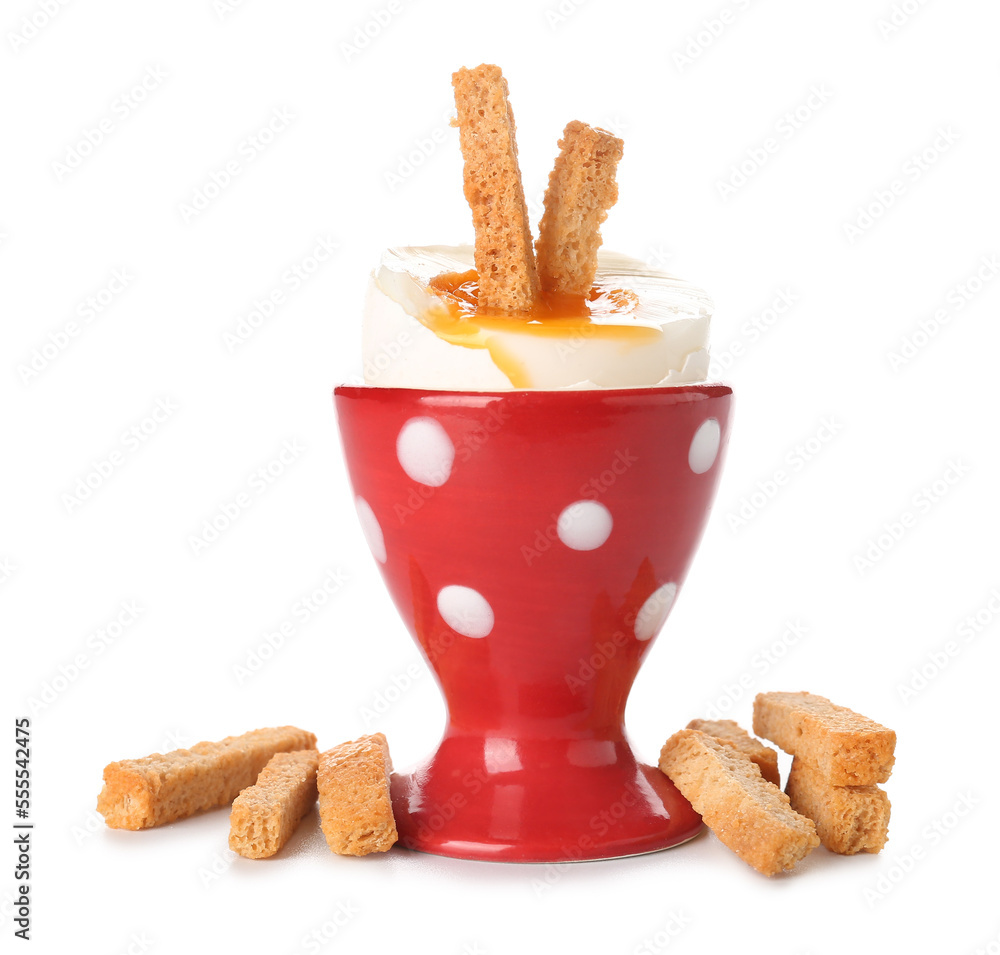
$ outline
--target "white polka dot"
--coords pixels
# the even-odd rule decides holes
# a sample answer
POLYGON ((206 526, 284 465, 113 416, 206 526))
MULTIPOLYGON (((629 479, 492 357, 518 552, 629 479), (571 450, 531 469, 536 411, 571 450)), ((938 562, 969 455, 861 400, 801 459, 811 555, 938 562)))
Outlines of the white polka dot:
POLYGON ((491 606, 479 592, 471 588, 458 585, 449 585, 440 590, 437 597, 437 607, 445 622, 455 631, 465 636, 475 638, 485 637, 492 631, 494 624, 494 614, 491 606))
POLYGON ((594 550, 602 545, 608 538, 612 529, 613 521, 609 510, 602 504, 589 500, 580 500, 566 507, 560 514, 557 521, 557 532, 560 540, 569 548, 580 551, 594 550))
POLYGON ((397 457, 405 473, 412 479, 427 486, 438 487, 444 484, 449 478, 455 455, 455 448, 443 427, 435 419, 428 417, 415 417, 408 420, 399 432, 396 443, 397 457))
POLYGON ((387 554, 382 529, 371 507, 363 497, 359 496, 356 499, 356 510, 363 533, 370 549, 377 561, 384 564, 387 559, 387 554))
POLYGON ((695 434, 689 449, 689 464, 692 471, 697 474, 703 473, 710 469, 715 461, 720 447, 721 430, 717 419, 709 418, 704 421, 695 434))
POLYGON ((645 602, 637 614, 634 629, 636 637, 640 640, 645 641, 650 639, 657 634, 662 627, 668 615, 676 595, 677 587, 676 583, 667 583, 658 588, 645 602))

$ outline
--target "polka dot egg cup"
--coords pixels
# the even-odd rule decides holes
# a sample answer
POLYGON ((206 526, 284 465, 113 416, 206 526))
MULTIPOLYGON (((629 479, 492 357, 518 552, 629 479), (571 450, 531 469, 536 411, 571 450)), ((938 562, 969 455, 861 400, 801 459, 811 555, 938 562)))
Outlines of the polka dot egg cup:
POLYGON ((624 711, 633 680, 678 595, 711 507, 727 437, 732 393, 724 384, 650 389, 484 393, 341 386, 334 395, 360 523, 391 596, 440 683, 449 710, 446 731, 435 753, 414 771, 392 775, 393 804, 402 846, 459 858, 502 861, 549 862, 620 857, 663 849, 690 839, 701 830, 701 819, 658 768, 638 762, 625 735, 624 711))

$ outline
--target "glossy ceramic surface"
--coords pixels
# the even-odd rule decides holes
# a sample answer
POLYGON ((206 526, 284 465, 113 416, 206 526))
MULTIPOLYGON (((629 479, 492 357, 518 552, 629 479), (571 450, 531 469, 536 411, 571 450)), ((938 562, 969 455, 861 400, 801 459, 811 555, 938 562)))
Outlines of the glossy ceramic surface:
POLYGON ((338 387, 335 402, 361 525, 395 604, 438 678, 450 717, 437 753, 415 771, 393 777, 393 802, 403 846, 461 858, 537 862, 608 858, 663 849, 693 837, 702 826, 699 817, 661 772, 634 759, 622 720, 631 685, 683 582, 711 507, 728 432, 731 390, 723 384, 617 391, 458 393, 367 387, 338 387))

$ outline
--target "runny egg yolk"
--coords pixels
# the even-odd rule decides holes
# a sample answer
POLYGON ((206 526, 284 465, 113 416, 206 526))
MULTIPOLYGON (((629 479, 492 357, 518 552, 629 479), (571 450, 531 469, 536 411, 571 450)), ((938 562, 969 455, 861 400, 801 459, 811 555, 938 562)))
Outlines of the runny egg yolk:
POLYGON ((528 311, 508 312, 500 310, 480 308, 478 304, 478 275, 475 269, 460 273, 450 272, 441 274, 430 280, 427 287, 441 298, 442 307, 432 309, 417 318, 443 341, 468 348, 486 348, 499 369, 504 372, 515 388, 527 388, 533 385, 522 363, 515 358, 496 336, 501 333, 561 339, 571 342, 589 338, 609 339, 630 347, 658 341, 663 333, 658 324, 643 320, 635 314, 639 301, 634 290, 595 285, 588 296, 543 291, 534 307, 528 311))

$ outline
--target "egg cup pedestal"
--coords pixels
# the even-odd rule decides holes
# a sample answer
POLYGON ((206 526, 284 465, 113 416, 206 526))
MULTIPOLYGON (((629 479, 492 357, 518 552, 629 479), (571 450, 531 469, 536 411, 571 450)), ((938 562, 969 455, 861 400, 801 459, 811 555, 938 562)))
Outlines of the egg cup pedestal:
POLYGON ((341 434, 361 524, 394 602, 435 674, 446 699, 449 721, 434 756, 410 773, 392 775, 393 805, 402 846, 464 859, 549 863, 618 857, 654 851, 689 840, 701 830, 700 818, 660 770, 635 759, 624 729, 624 709, 633 680, 677 596, 711 508, 728 433, 732 389, 714 384, 628 390, 457 392, 342 386, 334 392, 341 434))

